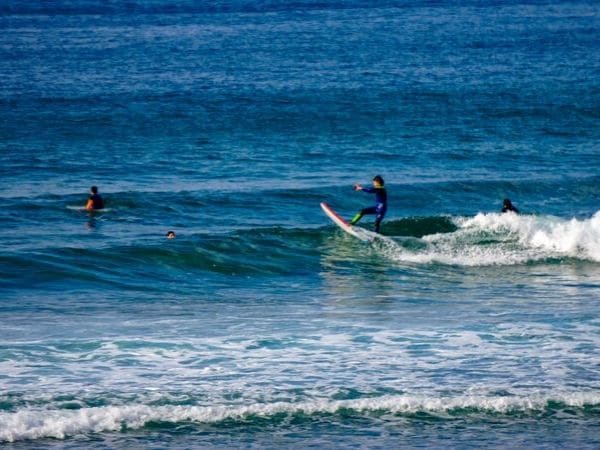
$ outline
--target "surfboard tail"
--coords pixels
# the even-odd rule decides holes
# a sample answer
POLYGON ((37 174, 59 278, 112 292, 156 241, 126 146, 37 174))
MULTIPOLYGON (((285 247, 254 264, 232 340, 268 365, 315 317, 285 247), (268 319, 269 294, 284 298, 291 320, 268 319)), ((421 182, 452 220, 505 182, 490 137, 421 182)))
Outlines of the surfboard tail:
POLYGON ((349 234, 363 241, 368 241, 372 240, 372 239, 360 231, 365 231, 367 230, 358 229, 349 224, 350 223, 343 218, 336 212, 325 202, 321 202, 320 205, 323 210, 328 217, 339 227, 344 231, 349 234))

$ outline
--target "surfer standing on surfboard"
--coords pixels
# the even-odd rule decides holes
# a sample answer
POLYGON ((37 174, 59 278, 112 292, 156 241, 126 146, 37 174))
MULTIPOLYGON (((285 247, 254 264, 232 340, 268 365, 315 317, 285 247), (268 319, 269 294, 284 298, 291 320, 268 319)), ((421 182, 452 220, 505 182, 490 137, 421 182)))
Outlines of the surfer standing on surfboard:
POLYGON ((350 222, 351 226, 355 224, 365 215, 374 214, 376 215, 375 222, 375 232, 379 233, 380 225, 387 211, 387 193, 384 187, 384 180, 379 174, 372 179, 373 188, 364 187, 359 184, 354 185, 354 189, 357 191, 361 191, 375 194, 376 206, 365 208, 355 215, 350 222))

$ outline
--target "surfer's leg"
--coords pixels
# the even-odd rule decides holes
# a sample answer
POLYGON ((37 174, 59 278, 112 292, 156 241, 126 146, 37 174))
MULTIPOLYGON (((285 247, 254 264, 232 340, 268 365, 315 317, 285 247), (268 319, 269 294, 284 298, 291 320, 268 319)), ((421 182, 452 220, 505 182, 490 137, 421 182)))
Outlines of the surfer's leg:
POLYGON ((376 208, 374 207, 368 207, 370 208, 365 208, 355 215, 353 219, 350 222, 351 226, 357 223, 364 215, 371 214, 375 214, 376 212, 376 208))
POLYGON ((380 229, 380 225, 382 220, 383 220, 383 215, 379 214, 378 214, 375 221, 374 227, 374 231, 377 233, 379 233, 380 229))
POLYGON ((385 215, 386 211, 386 209, 378 209, 376 212, 376 216, 374 228, 375 232, 379 233, 380 229, 380 225, 385 215))
POLYGON ((357 223, 363 216, 362 212, 358 212, 352 219, 351 218, 350 225, 353 225, 357 223))

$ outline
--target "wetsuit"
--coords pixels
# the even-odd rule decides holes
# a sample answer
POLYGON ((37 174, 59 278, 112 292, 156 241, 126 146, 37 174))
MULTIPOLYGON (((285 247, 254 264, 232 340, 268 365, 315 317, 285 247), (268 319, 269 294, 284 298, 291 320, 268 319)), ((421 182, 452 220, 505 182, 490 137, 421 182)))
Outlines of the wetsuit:
POLYGON ((96 210, 105 208, 104 207, 104 202, 102 198, 99 194, 92 194, 89 199, 92 203, 93 207, 92 209, 96 210))
POLYGON ((386 213, 387 209, 387 193, 384 187, 372 188, 365 187, 361 190, 367 193, 374 193, 376 198, 376 204, 375 206, 362 209, 350 222, 352 225, 356 223, 365 215, 376 214, 375 223, 375 231, 379 233, 380 225, 386 213))
POLYGON ((518 210, 514 205, 510 204, 508 205, 504 205, 501 212, 503 213, 508 212, 513 212, 517 214, 520 212, 518 210))

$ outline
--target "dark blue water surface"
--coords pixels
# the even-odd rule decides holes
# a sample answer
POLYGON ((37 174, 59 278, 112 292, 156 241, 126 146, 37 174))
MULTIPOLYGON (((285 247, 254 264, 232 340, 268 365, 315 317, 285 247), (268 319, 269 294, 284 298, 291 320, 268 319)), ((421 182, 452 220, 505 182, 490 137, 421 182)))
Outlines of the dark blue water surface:
MULTIPOLYGON (((590 1, 238 1, 0 1, 0 338, 0 442, 11 448, 200 448, 204 447, 351 448, 599 448, 600 407, 600 205, 600 5, 590 1), (347 218, 374 199, 351 188, 354 183, 369 185, 375 174, 383 175, 391 200, 380 238, 368 244, 344 234, 320 211, 323 200, 347 218), (91 185, 97 185, 107 204, 106 212, 87 213, 83 209, 91 185), (522 210, 520 215, 498 213, 507 196, 522 210), (164 238, 168 229, 178 233, 174 241, 164 238)), ((370 230, 372 217, 360 223, 370 230)))

